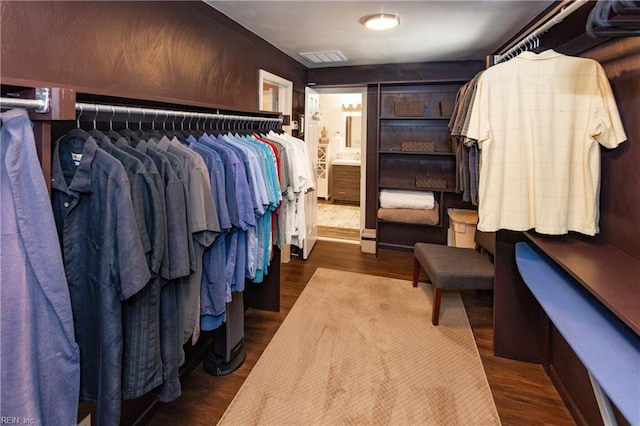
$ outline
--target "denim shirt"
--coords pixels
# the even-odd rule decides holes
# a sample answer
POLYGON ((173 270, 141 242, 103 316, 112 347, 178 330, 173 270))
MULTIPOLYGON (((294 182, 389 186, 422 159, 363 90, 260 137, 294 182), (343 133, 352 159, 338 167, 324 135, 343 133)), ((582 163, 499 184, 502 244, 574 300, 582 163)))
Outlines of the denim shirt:
POLYGON ((98 424, 119 424, 120 410, 121 378, 123 341, 122 328, 122 302, 135 294, 145 286, 151 277, 140 237, 132 204, 129 182, 123 166, 115 159, 100 149, 93 138, 82 138, 66 135, 55 141, 52 158, 52 204, 70 292, 76 338, 80 349, 81 371, 80 400, 96 400, 98 424))

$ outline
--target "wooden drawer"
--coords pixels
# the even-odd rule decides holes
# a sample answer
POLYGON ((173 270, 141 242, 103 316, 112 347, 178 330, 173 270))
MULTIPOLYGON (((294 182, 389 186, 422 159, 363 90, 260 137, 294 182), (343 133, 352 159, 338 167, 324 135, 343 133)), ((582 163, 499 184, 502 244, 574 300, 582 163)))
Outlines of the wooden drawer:
POLYGON ((332 195, 333 201, 339 201, 359 203, 360 197, 360 166, 333 165, 331 173, 332 179, 332 195))
POLYGON ((332 165, 334 176, 345 176, 351 178, 358 178, 359 180, 360 174, 360 166, 337 165, 332 165))

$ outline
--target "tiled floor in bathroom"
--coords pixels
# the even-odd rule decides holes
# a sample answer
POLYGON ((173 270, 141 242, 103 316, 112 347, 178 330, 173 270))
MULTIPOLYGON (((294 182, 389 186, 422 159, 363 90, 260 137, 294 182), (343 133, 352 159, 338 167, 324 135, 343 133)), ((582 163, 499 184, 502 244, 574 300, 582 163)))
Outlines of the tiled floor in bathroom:
POLYGON ((318 199, 318 213, 317 217, 318 233, 318 238, 325 238, 355 241, 359 241, 360 237, 360 206, 356 205, 332 203, 333 201, 318 199))

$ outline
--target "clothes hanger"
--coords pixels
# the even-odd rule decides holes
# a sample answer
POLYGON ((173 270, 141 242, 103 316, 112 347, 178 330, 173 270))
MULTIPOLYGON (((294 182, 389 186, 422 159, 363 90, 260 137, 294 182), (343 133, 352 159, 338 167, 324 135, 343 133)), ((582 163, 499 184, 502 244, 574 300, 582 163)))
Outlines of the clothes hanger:
POLYGON ((185 112, 180 123, 180 140, 184 140, 183 139, 186 141, 189 136, 189 132, 184 128, 184 122, 187 118, 187 113, 185 112))
POLYGON ((82 105, 80 105, 80 111, 78 115, 76 123, 77 127, 76 129, 72 131, 75 137, 76 136, 80 136, 86 139, 90 136, 85 130, 81 128, 80 119, 84 112, 82 105))
MULTIPOLYGON (((190 135, 193 134, 191 125, 193 120, 193 115, 190 115, 188 125, 188 130, 186 130, 190 135)), ((185 118, 186 120, 186 115, 185 118)))
POLYGON ((209 125, 207 124, 209 117, 206 115, 204 115, 203 120, 203 134, 206 133, 207 133, 207 131, 211 129, 212 122, 211 125, 209 125))
POLYGON ((218 123, 217 115, 213 114, 211 115, 210 130, 212 132, 213 132, 215 127, 216 127, 217 121, 218 123))
POLYGON ((244 118, 242 117, 238 119, 237 129, 236 133, 241 137, 246 136, 247 124, 248 121, 244 118))
MULTIPOLYGON (((140 138, 136 132, 129 128, 129 119, 131 115, 131 110, 127 107, 127 118, 125 122, 125 128, 119 131, 120 136, 125 138, 130 145, 137 144, 140 140, 140 138)), ((143 119, 145 114, 143 109, 143 119)))
POLYGON ((221 117, 220 120, 219 125, 220 123, 220 127, 218 130, 218 136, 225 133, 226 131, 225 125, 226 121, 226 119, 225 117, 221 117))
POLYGON ((155 125, 158 118, 158 113, 159 112, 155 111, 154 119, 152 120, 151 125, 151 130, 154 131, 156 130, 155 125))
POLYGON ((176 132, 175 120, 175 116, 172 120, 171 125, 171 129, 169 133, 170 138, 171 137, 174 137, 176 132))
POLYGON ((78 115, 76 123, 77 127, 77 128, 81 128, 80 123, 80 117, 82 116, 83 112, 83 107, 81 103, 80 106, 80 111, 78 115))
POLYGON ((201 137, 203 133, 200 130, 200 122, 201 118, 200 114, 194 113, 194 114, 196 118, 195 127, 196 128, 192 130, 192 134, 196 137, 201 137))
MULTIPOLYGON (((99 114, 98 106, 96 104, 95 109, 95 114, 93 120, 93 129, 88 131, 88 135, 94 138, 94 139, 100 147, 109 151, 111 143, 111 140, 109 136, 97 128, 97 118, 99 114)), ((109 121, 109 125, 110 131, 113 131, 113 119, 115 115, 115 110, 113 106, 111 107, 112 115, 109 121)))
POLYGON ((141 133, 142 137, 147 138, 145 139, 154 138, 158 138, 158 140, 161 136, 159 131, 157 130, 155 125, 157 121, 158 115, 158 111, 154 111, 154 116, 152 120, 151 121, 151 128, 141 133))
POLYGON ((118 132, 114 130, 113 125, 113 121, 115 117, 116 113, 115 114, 115 109, 112 105, 111 110, 112 108, 112 116, 110 122, 109 131, 107 131, 106 136, 113 142, 117 141, 118 139, 122 137, 118 132))
POLYGON ((167 111, 165 114, 165 117, 162 124, 162 129, 163 133, 166 133, 166 121, 168 120, 169 114, 167 111))
POLYGON ((93 125, 93 129, 96 130, 97 130, 97 117, 99 113, 97 104, 96 106, 95 104, 95 114, 92 121, 93 125))

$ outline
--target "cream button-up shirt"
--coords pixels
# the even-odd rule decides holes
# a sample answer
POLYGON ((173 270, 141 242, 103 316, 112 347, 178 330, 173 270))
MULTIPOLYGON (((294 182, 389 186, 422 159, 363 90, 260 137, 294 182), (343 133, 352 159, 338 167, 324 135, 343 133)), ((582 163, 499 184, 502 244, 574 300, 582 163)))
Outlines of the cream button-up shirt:
POLYGON ((545 234, 566 234, 569 230, 594 236, 599 230, 600 145, 611 149, 625 141, 626 137, 608 79, 600 64, 592 59, 566 56, 550 50, 538 54, 525 52, 508 62, 497 65, 483 72, 477 88, 466 136, 477 140, 482 152, 482 161, 479 183, 479 231, 492 231, 506 229, 520 231, 532 229, 545 234))

